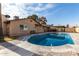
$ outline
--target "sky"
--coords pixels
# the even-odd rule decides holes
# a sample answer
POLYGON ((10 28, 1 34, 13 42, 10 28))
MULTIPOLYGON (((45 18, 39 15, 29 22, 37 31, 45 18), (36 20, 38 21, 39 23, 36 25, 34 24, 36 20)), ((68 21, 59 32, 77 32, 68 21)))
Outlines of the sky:
POLYGON ((79 4, 77 3, 19 3, 21 4, 15 3, 6 3, 8 4, 5 3, 3 4, 2 5, 2 14, 6 15, 7 14, 11 16, 11 18, 16 15, 17 16, 21 17, 19 18, 24 18, 28 16, 33 14, 37 14, 39 17, 44 16, 47 18, 47 24, 61 25, 65 25, 70 24, 71 26, 75 25, 79 25, 79 4))

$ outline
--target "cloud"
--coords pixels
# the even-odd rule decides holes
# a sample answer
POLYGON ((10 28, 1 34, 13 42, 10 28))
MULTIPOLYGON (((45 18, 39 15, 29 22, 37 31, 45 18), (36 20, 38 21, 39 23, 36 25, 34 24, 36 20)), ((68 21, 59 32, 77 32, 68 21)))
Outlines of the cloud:
POLYGON ((56 8, 58 9, 54 10, 50 13, 45 14, 45 16, 50 16, 55 14, 62 10, 62 8, 56 8))
POLYGON ((20 4, 12 3, 6 4, 8 3, 2 5, 2 12, 3 14, 7 14, 11 15, 11 18, 16 15, 19 16, 21 17, 19 18, 26 17, 29 15, 34 14, 41 14, 38 12, 43 12, 51 8, 54 8, 55 7, 54 4, 49 4, 43 3, 45 4, 41 3, 26 3, 20 4))
POLYGON ((7 14, 13 16, 18 15, 19 17, 19 13, 20 15, 18 8, 14 5, 10 5, 12 4, 8 5, 10 4, 4 4, 2 8, 2 14, 7 14))
POLYGON ((27 7, 27 10, 37 11, 37 12, 46 10, 50 8, 54 7, 54 4, 45 4, 45 5, 40 3, 38 4, 34 7, 35 6, 31 6, 27 7))
POLYGON ((28 1, 25 0, 0 0, 1 3, 24 3, 28 1))
MULTIPOLYGON (((5 14, 3 15, 7 14, 11 16, 11 20, 13 17, 13 16, 17 15, 18 16, 21 18, 29 15, 26 15, 28 14, 27 11, 25 12, 22 10, 23 4, 17 4, 11 3, 9 4, 3 4, 2 7, 2 14, 5 14), (27 14, 25 14, 25 13, 26 13, 27 14)), ((28 4, 27 3, 27 5, 28 5, 28 4)))

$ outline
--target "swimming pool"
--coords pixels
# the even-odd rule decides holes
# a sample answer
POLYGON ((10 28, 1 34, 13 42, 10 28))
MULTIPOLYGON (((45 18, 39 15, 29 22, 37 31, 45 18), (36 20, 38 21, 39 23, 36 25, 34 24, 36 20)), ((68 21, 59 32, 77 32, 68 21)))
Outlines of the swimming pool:
POLYGON ((28 43, 29 42, 33 44, 45 46, 59 46, 67 44, 74 44, 74 43, 70 35, 66 33, 49 33, 45 34, 37 35, 32 36, 28 39, 28 43))

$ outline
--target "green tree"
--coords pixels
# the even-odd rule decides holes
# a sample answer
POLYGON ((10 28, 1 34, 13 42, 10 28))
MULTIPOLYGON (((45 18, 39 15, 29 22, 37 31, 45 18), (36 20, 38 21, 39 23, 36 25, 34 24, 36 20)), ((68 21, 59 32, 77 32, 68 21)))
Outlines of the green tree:
POLYGON ((27 17, 27 19, 32 19, 36 21, 38 21, 39 17, 38 19, 38 15, 33 14, 33 15, 27 17))
POLYGON ((38 20, 44 24, 46 24, 47 20, 46 17, 43 16, 39 18, 40 19, 38 20))
POLYGON ((19 16, 14 16, 14 19, 19 19, 19 16))
POLYGON ((27 19, 32 19, 32 16, 28 16, 27 19))
POLYGON ((34 14, 31 16, 33 18, 31 19, 38 20, 38 16, 34 14))

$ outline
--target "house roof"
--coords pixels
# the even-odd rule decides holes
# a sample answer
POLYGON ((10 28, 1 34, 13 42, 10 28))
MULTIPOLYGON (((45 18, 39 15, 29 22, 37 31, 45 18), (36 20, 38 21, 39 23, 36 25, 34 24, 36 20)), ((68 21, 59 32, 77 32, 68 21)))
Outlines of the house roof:
POLYGON ((5 23, 9 23, 7 22, 15 21, 26 20, 32 20, 36 22, 37 24, 42 25, 37 21, 32 19, 22 18, 23 19, 19 19, 9 20, 3 22, 5 23))
POLYGON ((65 26, 49 26, 52 27, 63 28, 65 28, 65 26))
POLYGON ((7 20, 3 22, 6 23, 10 23, 11 21, 15 21, 24 20, 26 19, 18 19, 16 20, 7 20))
POLYGON ((25 18, 21 18, 23 19, 20 19, 8 20, 3 23, 10 23, 11 21, 15 21, 26 20, 32 20, 36 22, 39 26, 48 27, 50 27, 48 25, 44 25, 40 24, 40 22, 36 20, 29 18, 31 19, 25 18))

